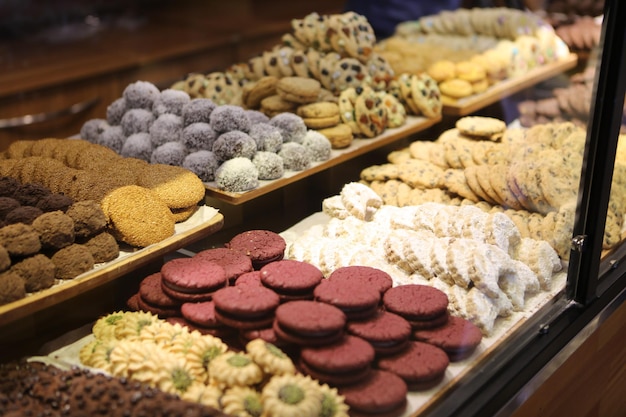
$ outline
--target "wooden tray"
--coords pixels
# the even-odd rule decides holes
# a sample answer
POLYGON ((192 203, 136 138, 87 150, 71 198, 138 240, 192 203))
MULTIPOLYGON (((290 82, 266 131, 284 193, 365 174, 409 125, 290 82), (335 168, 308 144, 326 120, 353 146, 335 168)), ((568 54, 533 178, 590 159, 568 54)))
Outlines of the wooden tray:
POLYGON ((228 192, 219 189, 215 182, 206 183, 207 195, 229 203, 237 205, 248 201, 329 168, 410 135, 428 128, 441 121, 441 117, 435 118, 413 117, 409 116, 404 125, 398 128, 388 129, 377 137, 369 139, 355 139, 348 148, 337 150, 332 150, 330 159, 326 161, 315 163, 309 168, 303 171, 287 171, 281 179, 267 181, 260 181, 260 185, 255 189, 245 192, 228 192))
POLYGON ((121 248, 119 257, 112 261, 96 265, 92 270, 80 275, 72 280, 62 281, 47 289, 28 295, 22 299, 0 306, 0 327, 9 323, 67 300, 73 297, 107 283, 135 270, 166 254, 176 250, 218 231, 223 226, 224 216, 215 209, 207 206, 201 206, 193 216, 184 222, 177 223, 174 235, 156 244, 131 252, 127 252, 121 248))
POLYGON ((563 72, 576 66, 578 58, 576 54, 570 53, 567 57, 555 62, 534 68, 523 75, 496 83, 483 93, 474 95, 457 100, 454 104, 444 104, 443 111, 444 115, 463 116, 473 113, 504 98, 563 72))

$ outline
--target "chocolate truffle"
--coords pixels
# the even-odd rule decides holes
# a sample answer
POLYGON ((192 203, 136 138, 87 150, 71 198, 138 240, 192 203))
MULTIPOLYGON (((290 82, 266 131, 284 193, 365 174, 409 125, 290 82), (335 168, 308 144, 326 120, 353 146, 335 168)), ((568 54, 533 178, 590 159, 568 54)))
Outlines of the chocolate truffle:
POLYGON ((87 240, 83 245, 89 250, 93 257, 95 263, 100 263, 110 261, 116 259, 119 255, 119 245, 115 238, 107 232, 102 232, 87 240))
POLYGON ((54 211, 52 212, 44 213, 35 219, 32 224, 33 228, 39 233, 42 246, 45 249, 57 250, 74 243, 75 235, 75 227, 73 219, 69 216, 61 211, 54 211))
POLYGON ((39 252, 41 248, 41 244, 38 232, 30 225, 22 223, 17 223, 5 226, 0 229, 0 240, 11 256, 28 256, 39 252))
POLYGON ((77 201, 67 210, 66 214, 74 220, 76 238, 86 238, 94 235, 100 232, 106 227, 107 221, 106 217, 99 203, 92 200, 77 201))
POLYGON ((20 276, 24 281, 25 288, 27 292, 33 292, 45 289, 50 287, 54 284, 55 274, 55 265, 50 258, 42 254, 37 254, 33 256, 28 257, 15 264, 11 267, 10 271, 20 276))
POLYGON ((0 219, 4 219, 8 213, 20 206, 20 205, 19 201, 11 197, 0 197, 0 219))
POLYGON ((3 305, 24 298, 26 294, 24 280, 16 273, 9 271, 0 274, 0 305, 3 305))
POLYGON ((40 184, 34 183, 25 183, 17 187, 14 193, 13 198, 17 199, 22 205, 29 206, 36 206, 40 199, 51 194, 50 189, 40 184))
POLYGON ((40 209, 33 206, 20 206, 7 213, 4 220, 8 224, 22 223, 27 224, 32 224, 32 222, 44 212, 40 209))
POLYGON ((66 195, 58 193, 53 193, 40 199, 36 206, 44 212, 47 212, 59 210, 65 213, 69 207, 74 203, 74 200, 70 197, 66 195))
POLYGON ((54 254, 51 259, 55 266, 55 278, 65 280, 76 278, 79 275, 92 269, 95 263, 92 255, 88 248, 83 245, 76 243, 61 249, 54 254))

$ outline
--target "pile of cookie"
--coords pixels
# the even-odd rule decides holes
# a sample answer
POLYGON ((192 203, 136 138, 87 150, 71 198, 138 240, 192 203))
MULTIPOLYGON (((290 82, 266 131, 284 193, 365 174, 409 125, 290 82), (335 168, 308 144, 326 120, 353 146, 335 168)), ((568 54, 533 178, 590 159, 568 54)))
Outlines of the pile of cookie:
POLYGON ((118 244, 113 236, 106 231, 106 218, 99 204, 93 200, 75 201, 65 195, 51 192, 47 187, 34 183, 23 183, 11 177, 0 177, 0 305, 5 304, 24 298, 27 293, 34 293, 49 288, 62 281, 72 279, 92 269, 95 264, 114 260, 119 254, 118 244))
POLYGON ((562 268, 558 254, 546 241, 522 237, 515 223, 502 212, 487 213, 473 205, 456 206, 440 203, 426 203, 401 207, 388 205, 369 187, 361 183, 349 183, 344 186, 340 194, 324 199, 322 211, 330 217, 328 223, 302 231, 288 244, 287 257, 315 264, 323 272, 328 274, 342 265, 363 265, 383 270, 391 276, 396 286, 416 284, 433 286, 447 294, 452 312, 473 322, 487 335, 491 335, 499 317, 507 317, 517 311, 523 311, 528 297, 541 291, 549 291, 552 287, 553 275, 562 268))
POLYGON ((176 222, 184 221, 196 212, 199 204, 203 204, 205 188, 198 176, 185 168, 161 164, 151 164, 135 158, 124 158, 109 148, 80 139, 65 139, 47 138, 34 141, 25 140, 13 142, 6 151, 6 159, 0 159, 0 174, 12 177, 23 182, 31 182, 45 186, 53 192, 67 195, 75 201, 94 200, 100 205, 106 217, 107 229, 117 240, 135 247, 144 247, 174 235, 176 222))
POLYGON ((297 372, 292 359, 274 345, 258 338, 248 342, 242 350, 233 350, 218 337, 202 333, 177 324, 172 324, 148 312, 126 312, 118 311, 102 317, 96 321, 92 328, 93 339, 85 344, 79 352, 80 362, 85 366, 97 369, 115 377, 140 382, 193 403, 199 403, 229 415, 252 415, 262 410, 267 415, 318 415, 322 404, 335 415, 346 415, 348 407, 336 389, 297 372), (281 394, 287 390, 296 396, 295 402, 281 394), (317 410, 315 414, 301 414, 310 410, 317 410))
MULTIPOLYGON (((569 258, 570 242, 586 132, 570 123, 559 123, 535 126, 531 128, 507 129, 501 120, 474 116, 459 119, 456 127, 443 133, 435 141, 415 141, 407 148, 388 154, 389 163, 368 167, 361 172, 361 178, 389 204, 403 206, 433 201, 456 205, 473 204, 487 211, 502 211, 514 220, 523 236, 548 241, 564 260, 569 258)), ((609 250, 619 242, 624 208, 622 188, 623 178, 623 164, 618 160, 611 199, 610 213, 605 231, 604 247, 609 250)))

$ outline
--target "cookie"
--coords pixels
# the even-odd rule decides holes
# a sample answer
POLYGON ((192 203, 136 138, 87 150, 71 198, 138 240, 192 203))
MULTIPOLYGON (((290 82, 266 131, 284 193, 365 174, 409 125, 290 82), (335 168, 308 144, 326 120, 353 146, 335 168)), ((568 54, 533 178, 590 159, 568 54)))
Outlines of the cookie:
POLYGON ((264 76, 258 80, 245 85, 242 90, 242 101, 245 106, 250 109, 255 109, 259 108, 263 99, 276 94, 276 85, 278 81, 278 78, 274 76, 264 76))
POLYGON ((442 178, 444 174, 444 170, 436 165, 428 161, 412 159, 398 165, 398 178, 407 184, 414 188, 437 188, 440 186, 442 178))
POLYGON ((412 98, 421 113, 428 118, 434 118, 441 115, 442 105, 440 94, 440 90, 436 81, 431 78, 427 73, 421 73, 411 76, 411 82, 412 98))
POLYGON ((360 178, 365 181, 371 182, 372 181, 387 181, 393 179, 397 179, 399 176, 399 172, 398 165, 389 163, 378 165, 373 165, 363 169, 360 174, 360 178))
POLYGON ((445 324, 448 318, 447 310, 449 301, 447 295, 442 291, 430 286, 415 284, 408 284, 392 288, 385 293, 383 297, 383 304, 386 310, 397 314, 408 320, 414 330, 420 328, 430 328, 439 326, 445 324))
POLYGON ((473 89, 471 83, 467 81, 455 78, 442 81, 438 86, 442 96, 450 97, 454 100, 462 98, 469 96, 473 93, 473 89))
POLYGON ((478 137, 490 139, 496 137, 496 135, 501 134, 506 130, 506 124, 501 120, 496 118, 483 116, 465 116, 456 121, 455 126, 461 133, 470 137, 478 137))
POLYGON ((375 193, 371 188, 363 184, 353 182, 344 185, 340 193, 341 198, 344 206, 348 212, 358 219, 368 221, 370 221, 376 210, 382 206, 383 202, 380 196, 375 193))
POLYGON ((406 110, 397 98, 391 94, 381 91, 378 94, 382 101, 383 105, 387 111, 387 127, 390 128, 400 127, 405 123, 406 119, 406 110))
POLYGON ((350 414, 356 417, 360 416, 377 415, 391 416, 395 417, 400 416, 405 412, 407 405, 407 396, 408 390, 407 385, 402 378, 392 372, 384 370, 374 369, 369 377, 355 384, 339 388, 339 394, 343 396, 350 409, 350 414))
POLYGON ((411 341, 406 349, 394 355, 387 356, 379 359, 376 363, 377 368, 391 372, 401 377, 407 385, 410 391, 420 391, 432 388, 439 384, 443 379, 447 368, 449 364, 449 359, 445 351, 438 347, 431 344, 417 341, 411 341))
POLYGON ((252 271, 253 269, 252 261, 250 257, 240 252, 234 251, 227 248, 211 248, 198 252, 193 259, 211 261, 218 264, 224 269, 229 282, 230 283, 234 283, 237 278, 244 273, 252 271))
POLYGON ((170 260, 163 265, 160 270, 163 290, 167 295, 175 299, 186 302, 201 301, 205 301, 211 298, 212 293, 225 286, 228 282, 226 273, 223 267, 213 262, 206 260, 198 259, 194 258, 178 258, 170 260))
POLYGON ((377 355, 382 356, 396 353, 404 349, 408 343, 411 332, 411 326, 409 322, 401 316, 387 311, 381 310, 374 316, 366 320, 354 321, 348 322, 346 329, 348 333, 363 338, 372 344, 377 355))
POLYGON ((463 170, 457 169, 449 169, 444 172, 442 179, 443 186, 452 193, 456 194, 471 201, 476 202, 480 201, 480 199, 472 190, 469 186, 463 170))
POLYGON ((313 292, 315 287, 322 281, 323 277, 322 273, 317 267, 310 263, 289 259, 285 259, 267 264, 260 269, 261 275, 261 280, 264 285, 278 293, 282 300, 313 299, 313 292))
POLYGON ((316 103, 305 104, 298 107, 296 111, 297 115, 303 118, 324 118, 331 117, 339 115, 339 106, 337 103, 327 102, 314 102, 316 103))
POLYGON ((350 127, 354 135, 360 134, 360 129, 356 121, 355 110, 354 105, 359 94, 355 88, 351 87, 342 91, 339 96, 338 105, 342 122, 350 127))
POLYGON ((352 265, 335 269, 327 278, 330 281, 342 281, 357 282, 365 286, 369 286, 377 288, 381 295, 391 288, 393 284, 393 281, 390 275, 386 272, 377 268, 366 266, 352 265))
POLYGON ((365 136, 370 138, 380 135, 385 129, 387 125, 387 110, 382 100, 374 90, 366 86, 356 99, 354 106, 355 112, 355 119, 361 133, 365 136))
POLYGON ((257 270, 267 263, 283 259, 286 247, 286 243, 283 237, 276 233, 269 230, 249 230, 235 235, 224 247, 243 253, 251 259, 253 268, 257 270))
POLYGON ((368 84, 369 76, 365 67, 357 58, 345 57, 335 63, 333 71, 331 76, 332 80, 332 84, 337 92, 343 91, 344 89, 352 87, 359 87, 364 84, 368 84))
POLYGON ((278 306, 275 312, 275 318, 273 326, 278 338, 287 342, 303 346, 323 346, 338 341, 344 336, 344 328, 346 324, 346 316, 340 309, 328 304, 310 300, 287 301, 278 306))
POLYGON ((148 164, 141 171, 137 180, 137 185, 145 187, 156 193, 161 200, 166 203, 168 207, 173 209, 182 208, 187 208, 198 204, 204 197, 206 191, 204 185, 198 176, 192 172, 182 167, 162 164, 148 164))
POLYGON ((299 367, 304 373, 321 382, 330 384, 337 387, 356 383, 368 377, 372 369, 375 353, 371 344, 361 338, 346 334, 341 340, 325 346, 311 347, 305 347, 301 349, 299 367))
POLYGON ((416 340, 432 344, 441 348, 448 354, 450 361, 454 362, 462 360, 472 355, 482 340, 482 334, 479 328, 469 320, 456 316, 451 315, 448 319, 447 323, 439 328, 414 331, 412 337, 416 340))
POLYGON ((330 141, 332 149, 341 149, 349 147, 352 143, 353 139, 353 134, 352 130, 349 125, 344 123, 340 123, 334 126, 316 130, 318 132, 326 137, 330 141))
POLYGON ((271 325, 274 319, 274 313, 280 302, 279 296, 272 290, 263 286, 245 285, 237 285, 223 288, 215 292, 212 297, 215 307, 215 315, 218 320, 224 324, 237 329, 258 329, 265 328, 271 325))
POLYGON ((381 299, 381 295, 378 289, 373 286, 359 285, 347 280, 335 280, 332 281, 328 280, 324 280, 317 285, 313 292, 314 296, 314 300, 328 303, 337 307, 344 312, 348 320, 355 320, 366 319, 372 316, 377 312, 379 303, 381 299))
MULTIPOLYGON (((148 306, 146 307, 154 306, 173 313, 174 314, 166 314, 165 317, 175 315, 179 315, 179 310, 181 305, 180 301, 170 296, 163 291, 161 272, 157 272, 147 276, 141 281, 138 292, 141 300, 148 306)), ((163 315, 149 309, 147 310, 163 317, 163 315)))
POLYGON ((280 78, 276 85, 276 93, 282 98, 287 101, 301 104, 315 102, 320 92, 321 87, 320 82, 314 79, 295 76, 280 78))

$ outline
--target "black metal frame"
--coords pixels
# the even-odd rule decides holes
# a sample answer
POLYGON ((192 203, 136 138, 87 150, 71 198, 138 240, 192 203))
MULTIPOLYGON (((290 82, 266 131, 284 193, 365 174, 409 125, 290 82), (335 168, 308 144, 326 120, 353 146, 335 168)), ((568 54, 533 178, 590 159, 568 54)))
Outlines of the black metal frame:
POLYGON ((612 302, 623 300, 626 279, 626 246, 601 261, 602 245, 618 138, 622 118, 626 80, 626 3, 622 0, 606 0, 602 33, 602 54, 596 73, 594 100, 592 104, 579 191, 579 197, 573 235, 580 238, 580 247, 573 246, 569 262, 566 292, 556 302, 536 314, 499 349, 493 353, 486 364, 482 364, 467 376, 466 381, 428 410, 427 416, 483 417, 498 414, 512 397, 516 396, 543 367, 612 302))

